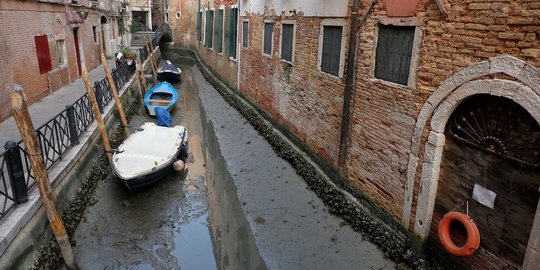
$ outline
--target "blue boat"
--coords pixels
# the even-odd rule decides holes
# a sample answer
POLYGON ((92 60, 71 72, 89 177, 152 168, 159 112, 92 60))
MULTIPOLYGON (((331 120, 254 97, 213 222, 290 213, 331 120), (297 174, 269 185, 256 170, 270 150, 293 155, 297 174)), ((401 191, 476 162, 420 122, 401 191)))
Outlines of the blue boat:
POLYGON ((151 116, 156 116, 155 109, 160 107, 170 111, 179 97, 179 95, 174 87, 170 83, 166 82, 161 82, 152 88, 145 94, 144 98, 144 102, 151 116))

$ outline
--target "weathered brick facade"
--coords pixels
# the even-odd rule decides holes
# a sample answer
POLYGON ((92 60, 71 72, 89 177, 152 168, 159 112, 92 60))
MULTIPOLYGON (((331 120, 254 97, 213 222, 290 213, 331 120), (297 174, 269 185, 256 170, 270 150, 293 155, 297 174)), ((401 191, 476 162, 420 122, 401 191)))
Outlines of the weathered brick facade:
POLYGON ((120 36, 121 32, 118 21, 121 19, 118 10, 118 3, 111 0, 101 2, 98 6, 88 0, 80 0, 75 5, 62 0, 36 1, 25 1, 5 0, 0 3, 0 21, 4 26, 0 38, 2 46, 2 76, 0 80, 0 121, 10 116, 9 96, 14 90, 22 89, 29 105, 33 103, 75 80, 80 78, 75 46, 74 31, 77 31, 80 54, 80 61, 90 70, 98 66, 100 62, 100 40, 105 39, 105 54, 111 57, 119 44, 129 42, 120 36), (47 37, 52 69, 40 75, 36 46, 34 37, 43 35, 47 37), (59 65, 56 45, 57 40, 64 40, 64 63, 59 65), (88 16, 86 20, 81 20, 75 12, 87 10, 88 16), (108 31, 103 31, 106 24, 108 31))
MULTIPOLYGON (((281 124, 345 177, 354 188, 364 194, 406 228, 421 238, 437 238, 435 227, 439 222, 441 214, 434 211, 441 158, 444 152, 444 127, 452 111, 466 98, 480 93, 506 97, 523 106, 536 121, 540 121, 540 0, 422 0, 414 17, 387 17, 385 1, 376 1, 372 9, 368 0, 360 0, 359 17, 367 16, 357 30, 357 42, 350 133, 344 167, 338 166, 339 150, 345 83, 345 76, 330 75, 318 69, 321 23, 330 17, 305 16, 301 3, 293 10, 282 1, 279 11, 266 6, 262 12, 249 11, 256 2, 242 1, 246 8, 240 7, 238 35, 239 91, 281 124), (416 29, 409 81, 407 85, 388 82, 374 77, 377 42, 380 25, 411 26, 416 29), (279 60, 281 22, 286 20, 295 22, 295 41, 294 58, 291 64, 279 60), (270 56, 263 54, 263 22, 274 22, 273 50, 270 56), (242 47, 242 24, 245 20, 249 27, 247 48, 242 47)), ((181 45, 194 48, 210 68, 225 81, 235 87, 236 67, 196 41, 197 35, 197 1, 182 1, 182 15, 177 24, 171 19, 175 41, 181 45)), ((484 247, 473 256, 458 261, 473 269, 500 269, 508 265, 505 261, 497 259, 497 254, 484 247)), ((537 216, 533 225, 524 261, 521 265, 527 269, 533 269, 536 262, 540 261, 540 249, 536 243, 536 232, 540 232, 540 221, 537 216)), ((341 16, 329 18, 344 20, 344 57, 347 57, 352 1, 348 1, 349 9, 341 16)), ((222 3, 201 1, 201 9, 219 7, 222 3)))
MULTIPOLYGON (((236 1, 230 0, 218 0, 216 1, 203 0, 199 1, 176 1, 173 3, 169 3, 169 22, 173 32, 173 37, 176 45, 180 46, 189 47, 197 50, 199 55, 203 61, 215 71, 217 76, 232 89, 236 89, 238 84, 237 75, 237 59, 232 59, 225 53, 226 47, 224 39, 223 43, 223 53, 218 54, 214 50, 204 46, 204 22, 201 30, 203 38, 201 42, 197 40, 197 11, 202 11, 204 20, 204 11, 210 9, 215 10, 233 7, 237 7, 236 1)), ((223 33, 225 36, 225 28, 223 33)))
MULTIPOLYGON (((82 23, 69 24, 66 15, 66 10, 75 11, 76 9, 70 5, 41 3, 34 1, 22 1, 3 0, 0 4, 0 22, 2 26, 0 32, 0 44, 2 64, 0 70, 0 121, 11 115, 10 106, 10 93, 21 88, 28 104, 32 104, 63 86, 79 78, 78 67, 76 58, 73 29, 77 27, 80 47, 81 60, 86 66, 90 70, 99 65, 99 43, 94 42, 93 31, 93 26, 97 26, 99 32, 100 20, 98 11, 88 9, 90 13, 87 19, 82 23), (52 66, 51 70, 40 75, 34 40, 36 35, 47 35, 52 66), (61 66, 58 65, 56 51, 56 37, 64 39, 66 55, 65 64, 61 66)), ((82 4, 88 4, 87 0, 78 2, 82 4)))

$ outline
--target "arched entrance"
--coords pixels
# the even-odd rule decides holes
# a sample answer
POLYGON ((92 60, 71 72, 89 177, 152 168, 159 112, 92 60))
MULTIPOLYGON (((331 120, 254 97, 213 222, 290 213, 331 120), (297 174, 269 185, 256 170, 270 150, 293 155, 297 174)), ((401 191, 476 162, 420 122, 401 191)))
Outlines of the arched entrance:
POLYGON ((106 16, 102 16, 101 19, 102 39, 102 43, 101 47, 106 57, 111 58, 109 57, 113 57, 113 52, 111 44, 111 27, 107 20, 106 16))
MULTIPOLYGON (((423 106, 416 122, 410 154, 407 175, 407 187, 403 210, 402 222, 405 226, 409 226, 409 220, 413 217, 414 232, 422 239, 427 239, 431 228, 441 167, 441 161, 446 139, 445 132, 448 120, 457 107, 469 97, 480 94, 506 97, 516 103, 529 113, 536 123, 540 123, 540 83, 537 79, 540 75, 539 69, 511 56, 501 56, 472 65, 458 72, 441 84, 423 106), (491 74, 503 74, 516 80, 496 79, 490 79, 476 80, 480 78, 485 78, 491 74), (414 199, 416 203, 416 208, 412 209, 414 199), (415 180, 417 184, 418 189, 415 193, 415 180)), ((540 243, 540 212, 540 207, 537 206, 531 232, 527 244, 523 266, 526 269, 533 266, 534 260, 540 259, 536 243, 540 243)))
MULTIPOLYGON (((539 198, 538 188, 540 184, 540 126, 525 109, 510 99, 486 94, 470 96, 458 106, 448 120, 444 134, 446 138, 442 157, 431 231, 437 231, 438 224, 444 214, 454 210, 468 213, 477 225, 481 235, 481 247, 498 258, 491 260, 493 264, 502 265, 509 264, 517 268, 522 265, 539 198)), ((437 237, 431 234, 436 243, 437 237)), ((468 258, 470 262, 476 258, 468 258)), ((466 234, 461 234, 463 239, 466 234)))

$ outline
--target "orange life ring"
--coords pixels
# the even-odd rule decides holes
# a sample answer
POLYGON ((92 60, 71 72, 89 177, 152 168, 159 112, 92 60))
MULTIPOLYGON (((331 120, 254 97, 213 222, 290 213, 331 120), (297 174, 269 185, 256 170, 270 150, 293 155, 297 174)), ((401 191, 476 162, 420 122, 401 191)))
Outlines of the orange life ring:
POLYGON ((472 219, 467 215, 463 213, 457 212, 450 212, 445 214, 443 218, 440 222, 438 227, 438 231, 439 239, 441 243, 450 254, 461 257, 468 256, 472 255, 479 246, 480 242, 480 234, 477 227, 472 219), (464 246, 460 247, 456 246, 450 237, 450 225, 453 221, 457 221, 463 224, 466 229, 467 235, 467 240, 464 246))

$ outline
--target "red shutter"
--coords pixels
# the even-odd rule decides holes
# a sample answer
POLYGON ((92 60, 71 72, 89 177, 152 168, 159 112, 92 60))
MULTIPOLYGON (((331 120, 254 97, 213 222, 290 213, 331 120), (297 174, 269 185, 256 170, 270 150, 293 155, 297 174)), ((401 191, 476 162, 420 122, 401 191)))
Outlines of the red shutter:
POLYGON ((36 49, 38 60, 40 73, 44 73, 49 71, 52 69, 52 65, 50 55, 48 40, 47 35, 43 35, 41 36, 35 36, 35 41, 36 49))

